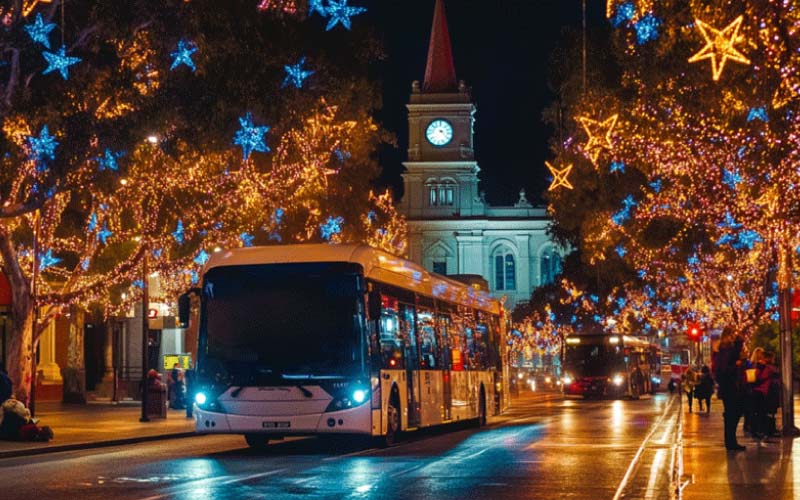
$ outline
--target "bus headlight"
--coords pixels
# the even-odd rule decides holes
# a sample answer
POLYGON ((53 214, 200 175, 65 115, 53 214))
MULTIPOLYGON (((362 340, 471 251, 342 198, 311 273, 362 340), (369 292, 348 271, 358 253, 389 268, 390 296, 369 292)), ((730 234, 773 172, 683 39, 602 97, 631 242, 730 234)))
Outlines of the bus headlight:
POLYGON ((195 394, 195 402, 198 406, 202 406, 205 405, 208 399, 205 393, 201 392, 199 392, 195 394))
POLYGON ((353 400, 356 404, 360 404, 364 402, 366 400, 367 396, 367 392, 361 389, 358 389, 353 392, 352 396, 353 400))
POLYGON ((571 385, 573 381, 572 377, 569 375, 565 375, 562 379, 564 385, 571 385))
POLYGON ((623 384, 624 380, 624 378, 620 375, 618 374, 613 377, 612 382, 614 385, 619 386, 623 384))

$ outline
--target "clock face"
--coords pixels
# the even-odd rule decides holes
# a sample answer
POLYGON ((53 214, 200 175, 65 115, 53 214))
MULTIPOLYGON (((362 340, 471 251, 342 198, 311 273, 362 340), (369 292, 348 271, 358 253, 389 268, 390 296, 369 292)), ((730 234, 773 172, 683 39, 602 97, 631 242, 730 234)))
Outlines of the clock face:
POLYGON ((433 146, 443 146, 447 144, 452 140, 453 134, 453 130, 451 124, 445 120, 441 119, 436 119, 429 124, 426 131, 426 138, 433 146))

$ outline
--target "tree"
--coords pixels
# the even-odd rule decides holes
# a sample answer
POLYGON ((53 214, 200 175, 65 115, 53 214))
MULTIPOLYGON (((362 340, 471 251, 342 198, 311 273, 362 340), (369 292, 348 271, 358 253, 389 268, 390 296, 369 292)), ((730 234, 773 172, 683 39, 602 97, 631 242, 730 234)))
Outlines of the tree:
POLYGON ((149 270, 159 273, 166 292, 182 289, 197 278, 197 272, 214 248, 294 241, 373 238, 377 228, 392 232, 390 248, 402 249, 402 220, 386 206, 386 199, 370 198, 370 180, 378 174, 372 151, 387 136, 372 122, 371 113, 380 103, 366 72, 368 62, 380 56, 380 48, 366 29, 325 31, 319 15, 308 19, 305 7, 284 2, 232 1, 223 6, 211 0, 144 0, 74 4, 55 0, 23 10, 31 2, 0 2, 4 30, 0 32, 0 53, 7 64, 0 68, 2 148, 6 153, 0 160, 0 259, 14 296, 8 365, 19 396, 26 398, 30 383, 31 359, 38 337, 53 315, 66 306, 99 303, 108 315, 141 298, 141 262, 147 258, 149 270), (361 218, 373 209, 382 216, 367 228, 361 218), (48 313, 35 319, 35 304, 48 313))
POLYGON ((610 0, 608 6, 616 58, 622 73, 613 85, 594 84, 568 104, 569 136, 555 148, 563 164, 575 162, 571 177, 575 190, 554 189, 551 199, 556 217, 598 189, 613 194, 601 197, 596 210, 591 211, 581 235, 582 249, 594 259, 623 258, 645 281, 673 284, 714 328, 734 323, 749 330, 778 308, 773 289, 790 289, 793 257, 799 235, 796 220, 798 172, 796 134, 798 130, 798 54, 795 33, 800 23, 799 13, 784 3, 761 0, 739 2, 733 10, 728 2, 682 0, 662 2, 610 0))

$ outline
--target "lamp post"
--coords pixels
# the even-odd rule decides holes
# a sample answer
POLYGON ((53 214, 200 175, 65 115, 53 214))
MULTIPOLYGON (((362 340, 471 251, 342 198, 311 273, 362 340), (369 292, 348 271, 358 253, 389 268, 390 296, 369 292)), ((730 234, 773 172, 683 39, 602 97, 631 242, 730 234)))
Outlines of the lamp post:
POLYGON ((149 368, 148 364, 149 350, 149 328, 148 321, 149 300, 148 277, 148 248, 145 244, 142 266, 142 307, 141 311, 142 315, 142 394, 140 422, 149 422, 147 403, 148 389, 148 372, 149 368))

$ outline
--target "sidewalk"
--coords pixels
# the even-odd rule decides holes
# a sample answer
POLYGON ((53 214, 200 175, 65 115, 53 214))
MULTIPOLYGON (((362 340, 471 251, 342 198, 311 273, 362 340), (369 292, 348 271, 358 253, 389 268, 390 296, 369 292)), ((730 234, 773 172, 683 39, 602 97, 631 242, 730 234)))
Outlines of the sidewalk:
MULTIPOLYGON (((713 397, 711 414, 689 413, 685 396, 682 403, 684 429, 683 436, 684 478, 690 482, 683 491, 683 498, 688 500, 761 499, 800 498, 800 440, 788 438, 772 438, 762 443, 743 435, 741 421, 737 432, 739 443, 747 448, 741 452, 725 452, 723 440, 722 402, 713 397)), ((795 415, 800 417, 800 401, 795 399, 795 415)), ((699 409, 695 400, 694 411, 699 409)))
POLYGON ((194 434, 194 420, 186 417, 185 410, 168 410, 167 419, 153 419, 146 423, 138 422, 142 411, 138 402, 115 404, 103 402, 93 402, 86 405, 76 405, 43 402, 36 405, 36 417, 40 420, 39 425, 52 427, 54 434, 54 439, 48 443, 0 441, 0 459, 12 457, 78 449, 125 444, 151 440, 190 436, 194 434))

